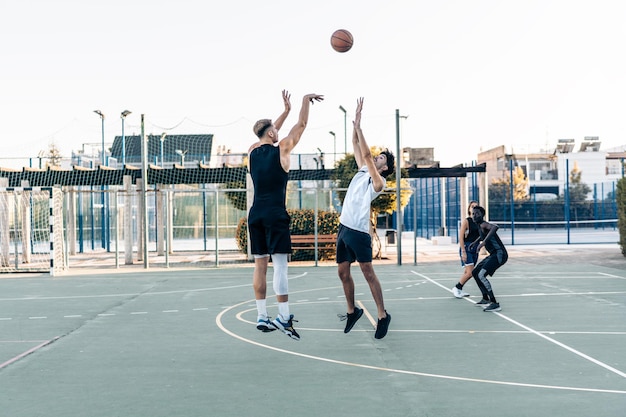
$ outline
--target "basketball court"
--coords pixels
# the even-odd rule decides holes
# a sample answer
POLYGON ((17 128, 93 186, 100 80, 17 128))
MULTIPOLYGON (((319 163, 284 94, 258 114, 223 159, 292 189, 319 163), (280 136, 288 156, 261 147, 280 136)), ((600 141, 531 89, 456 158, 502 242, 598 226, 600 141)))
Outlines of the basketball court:
MULTIPOLYGON (((118 272, 107 270, 76 270, 66 276, 10 275, 0 280, 0 408, 5 416, 240 416, 488 416, 622 416, 626 406, 626 263, 613 244, 556 249, 547 247, 510 248, 511 260, 490 280, 503 311, 488 314, 473 304, 481 298, 473 281, 464 287, 472 297, 455 300, 450 291, 462 272, 457 258, 423 254, 417 265, 380 262, 374 265, 383 286, 386 307, 392 318, 388 335, 382 340, 373 339, 376 308, 358 266, 353 266, 358 302, 366 312, 348 335, 337 315, 345 313, 345 302, 335 265, 290 264, 290 304, 302 340, 296 342, 279 332, 261 333, 255 329, 256 312, 251 285, 251 266, 118 272)), ((270 314, 277 314, 273 296, 268 300, 270 314)))

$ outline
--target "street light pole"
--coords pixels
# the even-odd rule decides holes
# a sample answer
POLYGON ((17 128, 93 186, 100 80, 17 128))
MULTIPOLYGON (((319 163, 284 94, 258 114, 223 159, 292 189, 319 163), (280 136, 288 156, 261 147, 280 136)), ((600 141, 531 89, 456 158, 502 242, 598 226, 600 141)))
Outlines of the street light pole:
POLYGON ((161 167, 165 166, 164 165, 164 151, 163 146, 164 148, 164 142, 167 134, 164 132, 163 132, 160 139, 160 151, 161 167))
POLYGON ((347 154, 347 112, 345 108, 341 105, 340 104, 339 108, 344 114, 344 155, 347 154))
POLYGON ((336 135, 334 131, 329 131, 329 135, 330 133, 333 137, 333 145, 334 143, 333 152, 333 164, 335 164, 336 160, 336 135))
POLYGON ((401 170, 402 166, 401 162, 400 133, 400 118, 408 119, 408 116, 400 116, 398 108, 395 112, 396 126, 396 156, 395 160, 396 164, 396 198, 397 206, 396 210, 397 216, 397 264, 402 266, 402 237, 403 221, 401 199, 401 170))
POLYGON ((106 162, 105 153, 104 132, 104 125, 105 115, 99 110, 94 110, 94 113, 98 114, 100 116, 102 124, 101 132, 102 136, 102 150, 101 161, 101 165, 106 165, 105 160, 106 162))
POLYGON ((175 152, 179 155, 180 155, 181 159, 181 165, 184 169, 185 154, 189 151, 187 150, 181 150, 177 149, 175 152))
MULTIPOLYGON (((107 241, 108 243, 105 212, 105 192, 104 194, 105 186, 101 185, 101 237, 102 249, 107 248, 107 241)), ((101 130, 102 134, 101 166, 106 164, 105 150, 104 135, 104 123, 105 115, 99 110, 94 110, 94 112, 100 116, 101 120, 102 126, 101 130)))
POLYGON ((122 126, 122 165, 125 166, 126 162, 125 157, 126 159, 126 146, 124 128, 125 123, 125 119, 130 113, 131 115, 131 111, 127 110, 125 110, 121 112, 122 126))

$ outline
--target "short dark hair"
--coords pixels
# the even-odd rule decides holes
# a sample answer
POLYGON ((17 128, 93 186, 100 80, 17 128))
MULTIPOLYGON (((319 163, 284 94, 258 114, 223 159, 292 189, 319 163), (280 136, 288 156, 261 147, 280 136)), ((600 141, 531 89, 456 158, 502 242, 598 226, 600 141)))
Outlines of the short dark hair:
POLYGON ((387 163, 386 162, 387 168, 387 169, 381 172, 381 175, 384 179, 395 172, 395 158, 392 152, 387 149, 386 149, 381 152, 381 154, 385 154, 387 163))
POLYGON ((472 209, 475 210, 479 210, 482 216, 485 216, 486 212, 485 208, 479 205, 476 206, 472 209))
POLYGON ((262 138, 265 133, 269 127, 273 124, 271 119, 261 119, 256 122, 253 127, 253 131, 258 138, 262 138))

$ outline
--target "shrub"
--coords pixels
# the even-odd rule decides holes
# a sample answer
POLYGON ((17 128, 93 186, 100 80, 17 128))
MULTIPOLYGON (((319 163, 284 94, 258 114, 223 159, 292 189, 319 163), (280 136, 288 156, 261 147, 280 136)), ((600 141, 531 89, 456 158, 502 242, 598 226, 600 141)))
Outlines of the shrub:
MULTIPOLYGON (((290 231, 292 235, 313 235, 315 232, 315 214, 314 210, 308 209, 288 209, 287 211, 291 218, 290 227, 290 231)), ((336 234, 339 226, 339 215, 337 212, 323 211, 318 211, 318 220, 317 224, 318 230, 318 234, 336 234)), ((238 223, 235 237, 239 250, 244 253, 247 251, 247 218, 242 217, 238 223)), ((292 256, 292 260, 314 260, 314 250, 298 250, 293 252, 292 256)), ((335 254, 334 251, 325 250, 318 252, 320 260, 334 259, 335 254)))

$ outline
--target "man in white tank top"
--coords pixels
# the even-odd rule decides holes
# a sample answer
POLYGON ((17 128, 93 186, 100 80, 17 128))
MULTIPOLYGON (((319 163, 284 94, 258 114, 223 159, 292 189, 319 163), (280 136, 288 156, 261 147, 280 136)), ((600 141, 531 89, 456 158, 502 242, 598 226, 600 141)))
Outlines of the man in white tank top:
POLYGON ((372 266, 372 250, 370 230, 370 223, 371 203, 383 190, 386 184, 385 178, 394 172, 394 156, 390 151, 386 150, 376 157, 372 157, 371 151, 364 137, 360 124, 363 105, 363 98, 358 98, 352 140, 355 158, 359 170, 351 181, 343 203, 337 240, 337 252, 338 274, 343 286, 347 304, 347 322, 343 333, 348 333, 362 315, 363 310, 355 306, 354 283, 350 270, 352 262, 357 261, 368 284, 377 307, 378 322, 375 334, 375 339, 380 339, 386 336, 391 317, 385 309, 381 286, 372 266))

